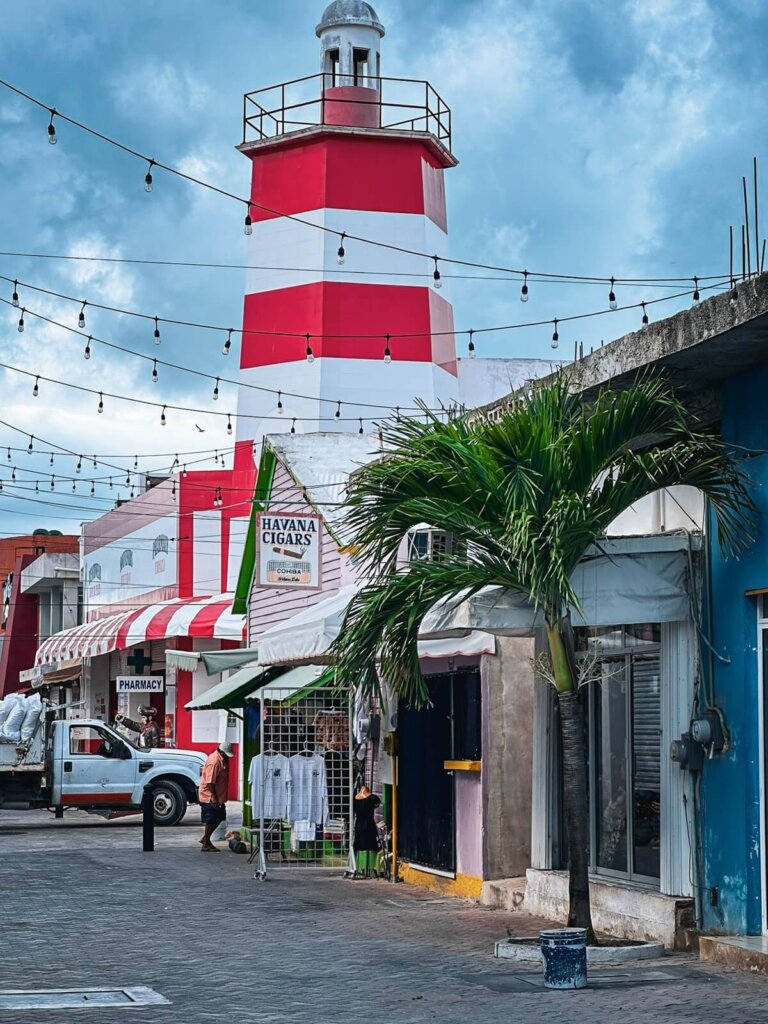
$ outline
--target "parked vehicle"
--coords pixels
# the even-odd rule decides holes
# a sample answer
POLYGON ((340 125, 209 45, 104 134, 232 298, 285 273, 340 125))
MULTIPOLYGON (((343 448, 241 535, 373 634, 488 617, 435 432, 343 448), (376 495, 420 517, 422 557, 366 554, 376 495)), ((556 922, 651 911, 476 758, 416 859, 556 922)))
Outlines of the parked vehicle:
POLYGON ((102 721, 81 719, 53 720, 49 712, 42 715, 32 738, 19 744, 0 742, 0 808, 6 806, 54 809, 59 816, 67 808, 73 807, 108 816, 110 812, 139 813, 146 786, 151 787, 155 824, 172 827, 183 819, 189 803, 198 801, 198 783, 206 756, 194 751, 158 748, 141 748, 102 721))

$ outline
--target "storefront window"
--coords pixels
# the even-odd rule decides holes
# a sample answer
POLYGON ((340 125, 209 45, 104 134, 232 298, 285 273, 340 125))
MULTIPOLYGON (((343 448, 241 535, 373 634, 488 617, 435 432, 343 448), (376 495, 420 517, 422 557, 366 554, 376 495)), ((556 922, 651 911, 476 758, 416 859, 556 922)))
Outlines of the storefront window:
POLYGON ((661 720, 660 657, 659 647, 660 631, 658 625, 633 625, 596 631, 578 631, 578 645, 584 656, 591 652, 599 655, 599 661, 591 668, 587 709, 590 770, 591 868, 595 872, 652 882, 660 878, 661 720))

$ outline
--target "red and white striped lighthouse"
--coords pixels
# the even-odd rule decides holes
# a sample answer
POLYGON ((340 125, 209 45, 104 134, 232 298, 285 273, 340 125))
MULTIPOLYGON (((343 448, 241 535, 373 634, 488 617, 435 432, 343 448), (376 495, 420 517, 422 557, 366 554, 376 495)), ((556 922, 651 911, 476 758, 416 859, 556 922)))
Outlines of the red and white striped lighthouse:
POLYGON ((269 432, 333 430, 355 431, 386 415, 380 407, 412 409, 417 397, 434 409, 458 400, 453 311, 441 279, 435 282, 432 254, 445 258, 448 247, 444 171, 457 163, 450 150, 450 111, 429 83, 380 77, 380 46, 385 30, 372 6, 359 0, 336 0, 328 6, 316 31, 321 43, 321 73, 246 95, 243 152, 252 161, 250 267, 245 294, 238 417, 236 465, 252 460, 253 443, 269 432), (412 254, 355 240, 354 236, 426 255, 412 254))

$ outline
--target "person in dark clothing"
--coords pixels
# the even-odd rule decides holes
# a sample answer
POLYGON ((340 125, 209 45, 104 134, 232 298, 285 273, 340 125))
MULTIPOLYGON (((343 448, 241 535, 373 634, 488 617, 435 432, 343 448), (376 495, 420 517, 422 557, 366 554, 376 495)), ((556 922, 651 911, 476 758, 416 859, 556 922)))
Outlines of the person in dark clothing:
POLYGON ((354 832, 354 847, 355 853, 368 852, 379 852, 379 842, 378 831, 374 816, 376 808, 381 804, 380 798, 372 793, 366 786, 362 786, 354 798, 354 815, 355 819, 354 832))
POLYGON ((159 748, 161 744, 160 730, 155 720, 157 713, 155 708, 139 705, 140 723, 138 723, 120 714, 116 715, 115 721, 126 728, 139 733, 139 746, 149 748, 159 748))

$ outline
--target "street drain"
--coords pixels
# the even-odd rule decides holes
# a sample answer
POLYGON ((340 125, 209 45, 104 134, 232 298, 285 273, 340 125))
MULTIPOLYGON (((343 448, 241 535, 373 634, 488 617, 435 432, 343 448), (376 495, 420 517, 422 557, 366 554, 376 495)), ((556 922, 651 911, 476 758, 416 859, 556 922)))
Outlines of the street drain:
POLYGON ((146 987, 129 987, 121 989, 98 988, 84 989, 0 990, 0 1012, 8 1010, 34 1010, 100 1008, 110 1007, 129 1008, 135 1006, 170 1005, 169 1001, 158 993, 146 987))

